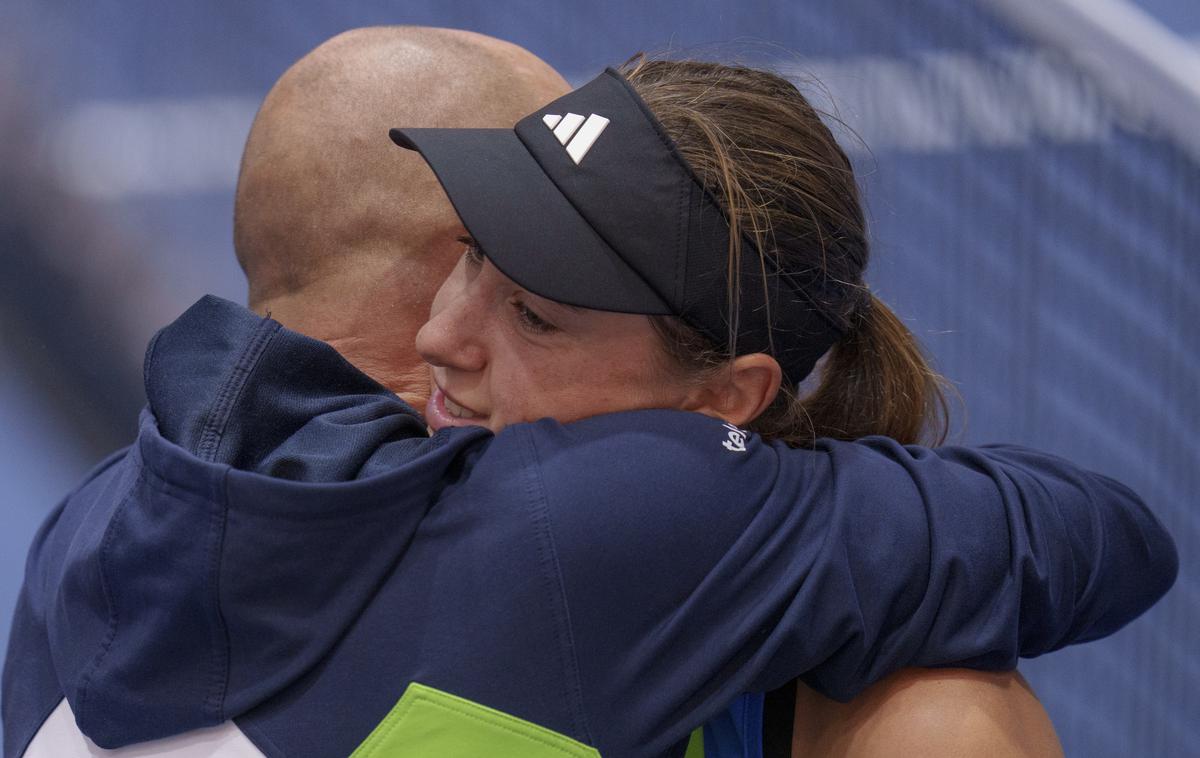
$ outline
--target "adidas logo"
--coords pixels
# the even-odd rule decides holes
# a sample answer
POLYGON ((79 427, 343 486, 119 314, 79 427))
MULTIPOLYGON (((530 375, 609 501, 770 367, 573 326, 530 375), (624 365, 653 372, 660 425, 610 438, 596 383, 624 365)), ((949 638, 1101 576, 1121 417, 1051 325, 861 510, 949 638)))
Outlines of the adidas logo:
POLYGON ((563 116, 548 114, 543 117, 543 121, 552 131, 577 166, 610 122, 608 118, 593 113, 585 119, 582 115, 570 112, 563 116))

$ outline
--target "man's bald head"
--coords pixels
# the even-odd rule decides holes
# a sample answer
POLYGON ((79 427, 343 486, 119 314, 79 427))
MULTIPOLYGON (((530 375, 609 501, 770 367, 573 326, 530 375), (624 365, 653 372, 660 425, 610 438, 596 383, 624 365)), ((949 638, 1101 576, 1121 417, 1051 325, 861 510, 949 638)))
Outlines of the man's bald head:
POLYGON ((471 32, 417 27, 382 27, 349 31, 329 40, 291 67, 270 91, 256 118, 244 152, 235 205, 235 250, 250 283, 250 307, 271 314, 289 327, 331 342, 352 362, 391 388, 419 400, 427 381, 413 347, 415 333, 427 316, 430 300, 457 257, 458 220, 432 173, 417 154, 397 148, 387 136, 390 127, 507 127, 568 89, 566 82, 544 62, 515 45, 471 32))

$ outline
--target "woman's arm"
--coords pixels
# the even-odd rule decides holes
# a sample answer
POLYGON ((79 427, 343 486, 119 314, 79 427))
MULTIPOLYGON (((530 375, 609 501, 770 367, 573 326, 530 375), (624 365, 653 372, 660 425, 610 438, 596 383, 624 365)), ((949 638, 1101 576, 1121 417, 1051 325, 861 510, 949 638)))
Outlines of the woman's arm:
POLYGON ((976 758, 1060 758, 1064 755, 1050 719, 1026 680, 1017 672, 983 672, 960 669, 905 669, 880 681, 849 702, 842 703, 827 698, 801 683, 797 688, 792 753, 793 758, 891 758, 902 755, 942 758, 969 756, 976 758))

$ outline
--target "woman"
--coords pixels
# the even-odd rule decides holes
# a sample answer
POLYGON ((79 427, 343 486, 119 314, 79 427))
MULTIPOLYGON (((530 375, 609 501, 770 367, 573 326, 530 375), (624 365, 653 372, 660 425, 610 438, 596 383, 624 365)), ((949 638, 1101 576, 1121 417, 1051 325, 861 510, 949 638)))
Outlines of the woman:
MULTIPOLYGON (((870 247, 851 164, 813 108, 789 82, 768 72, 710 63, 635 60, 517 125, 520 143, 492 134, 429 130, 393 131, 396 142, 421 151, 438 174, 469 231, 465 255, 434 301, 430 320, 418 335, 418 349, 433 369, 427 417, 433 429, 480 424, 497 432, 509 424, 548 416, 567 421, 608 411, 645 407, 681 408, 719 417, 730 424, 732 446, 739 427, 797 447, 821 437, 853 439, 878 433, 904 443, 941 442, 947 433, 942 379, 928 366, 914 337, 863 282, 870 247), (809 376, 823 355, 818 380, 809 376)), ((799 683, 794 754, 866 754, 866 744, 894 745, 889 731, 908 710, 952 728, 973 708, 977 729, 968 748, 1002 750, 1000 754, 1051 755, 1061 752, 1044 712, 1017 673, 996 675, 906 672, 878 685, 852 706, 841 706, 799 683), (876 718, 874 733, 861 725, 876 718)), ((769 710, 768 745, 791 742, 791 691, 769 710)), ((944 728, 928 733, 923 754, 953 749, 944 728)))

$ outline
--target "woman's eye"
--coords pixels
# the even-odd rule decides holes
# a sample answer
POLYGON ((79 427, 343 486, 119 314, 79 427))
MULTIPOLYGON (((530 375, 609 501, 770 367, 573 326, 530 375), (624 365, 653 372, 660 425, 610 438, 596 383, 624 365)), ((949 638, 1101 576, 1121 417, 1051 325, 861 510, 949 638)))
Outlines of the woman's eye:
POLYGON ((481 265, 485 257, 477 242, 472 237, 466 236, 458 237, 458 241, 465 245, 464 256, 468 263, 474 266, 481 265))
POLYGON ((522 302, 518 300, 513 302, 513 306, 516 311, 521 326, 531 332, 539 334, 543 334, 557 331, 557 327, 541 317, 522 302))

